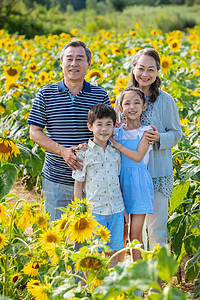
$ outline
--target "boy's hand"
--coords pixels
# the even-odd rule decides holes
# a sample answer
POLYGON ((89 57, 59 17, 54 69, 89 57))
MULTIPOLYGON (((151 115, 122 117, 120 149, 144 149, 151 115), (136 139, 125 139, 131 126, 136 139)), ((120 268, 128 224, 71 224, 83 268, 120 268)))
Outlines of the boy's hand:
POLYGON ((127 226, 128 226, 129 222, 129 215, 126 210, 125 208, 124 217, 124 225, 127 226))

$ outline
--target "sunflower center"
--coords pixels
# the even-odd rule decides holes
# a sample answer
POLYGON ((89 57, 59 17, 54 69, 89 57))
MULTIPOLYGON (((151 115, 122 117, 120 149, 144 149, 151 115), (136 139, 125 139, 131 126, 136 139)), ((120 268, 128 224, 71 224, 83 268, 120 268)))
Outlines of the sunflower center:
POLYGON ((81 221, 77 223, 80 223, 78 224, 77 225, 78 228, 76 229, 83 229, 87 227, 88 225, 88 221, 87 223, 86 219, 82 218, 84 219, 79 220, 81 221))
POLYGON ((19 278, 19 276, 17 275, 13 277, 12 281, 15 283, 19 278))
POLYGON ((91 268, 96 269, 102 267, 102 263, 97 258, 91 257, 87 257, 85 258, 80 262, 80 266, 84 268, 91 268))
POLYGON ((178 47, 177 46, 177 43, 173 43, 172 46, 174 48, 178 47))
POLYGON ((57 240, 55 236, 53 235, 48 235, 47 238, 47 242, 52 243, 56 243, 57 240))
POLYGON ((168 68, 169 65, 168 62, 163 62, 162 66, 164 67, 162 68, 168 68))
POLYGON ((11 151, 12 149, 12 147, 8 145, 5 145, 4 142, 1 142, 0 145, 0 153, 7 153, 11 151))
POLYGON ((33 263, 32 268, 35 269, 39 269, 39 265, 36 261, 36 263, 33 263))
POLYGON ((17 72, 18 71, 14 68, 10 68, 7 72, 8 75, 12 77, 16 76, 17 72))
POLYGON ((0 239, 0 245, 2 241, 2 240, 1 236, 0 239))
POLYGON ((60 227, 60 229, 64 229, 67 222, 68 221, 63 221, 60 227))

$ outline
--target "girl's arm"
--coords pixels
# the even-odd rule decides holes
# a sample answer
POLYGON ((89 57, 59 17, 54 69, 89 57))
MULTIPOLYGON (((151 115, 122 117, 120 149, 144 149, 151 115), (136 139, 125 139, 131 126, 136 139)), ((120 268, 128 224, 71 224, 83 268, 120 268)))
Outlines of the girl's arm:
POLYGON ((137 162, 143 161, 142 160, 147 152, 150 145, 149 141, 146 138, 146 134, 145 132, 140 142, 137 150, 136 151, 128 148, 124 146, 112 138, 110 138, 110 140, 113 144, 114 148, 115 148, 129 158, 137 162))
POLYGON ((75 180, 74 187, 74 199, 77 198, 81 199, 82 197, 83 186, 83 182, 82 182, 75 180))

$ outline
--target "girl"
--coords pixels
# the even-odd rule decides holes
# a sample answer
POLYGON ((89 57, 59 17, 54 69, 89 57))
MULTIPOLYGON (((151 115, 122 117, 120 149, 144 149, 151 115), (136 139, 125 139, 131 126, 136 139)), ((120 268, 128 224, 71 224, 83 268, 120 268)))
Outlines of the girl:
MULTIPOLYGON (((115 148, 121 152, 121 165, 120 182, 126 210, 130 215, 130 236, 129 234, 130 241, 136 239, 141 243, 143 243, 142 238, 142 230, 146 214, 153 214, 153 203, 154 199, 153 190, 153 186, 151 176, 147 169, 147 165, 149 157, 150 144, 145 137, 145 130, 152 130, 151 126, 145 126, 141 124, 140 119, 142 113, 146 108, 144 93, 139 88, 133 87, 129 87, 123 91, 121 95, 120 110, 125 116, 126 123, 114 130, 115 139, 111 140, 115 148)), ((136 250, 132 250, 132 258, 134 261, 140 259, 141 257, 140 251, 136 250)))
MULTIPOLYGON (((154 210, 153 215, 149 214, 147 215, 146 219, 148 230, 150 251, 154 248, 155 243, 159 243, 161 245, 167 243, 167 230, 168 208, 168 199, 172 196, 173 180, 173 165, 171 152, 171 148, 173 147, 180 141, 182 133, 180 124, 178 111, 174 99, 167 93, 161 90, 160 89, 161 81, 158 75, 160 68, 160 59, 156 50, 152 48, 146 48, 137 52, 133 60, 132 69, 130 75, 129 86, 138 87, 145 93, 145 101, 147 105, 147 109, 142 112, 140 123, 149 125, 154 124, 153 130, 148 131, 145 133, 146 139, 151 142, 154 142, 153 149, 150 153, 148 168, 153 180, 154 192, 154 210)), ((115 107, 118 117, 118 121, 123 121, 123 117, 118 107, 121 98, 121 94, 117 97, 115 107)))

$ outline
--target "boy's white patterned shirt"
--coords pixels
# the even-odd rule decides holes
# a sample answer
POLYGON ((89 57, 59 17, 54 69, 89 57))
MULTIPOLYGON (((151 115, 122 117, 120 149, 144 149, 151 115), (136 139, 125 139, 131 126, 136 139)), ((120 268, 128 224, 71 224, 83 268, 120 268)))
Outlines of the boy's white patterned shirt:
POLYGON ((120 171, 121 165, 121 159, 120 154, 117 150, 113 148, 108 144, 105 150, 101 147, 96 144, 90 139, 88 142, 88 147, 86 151, 80 151, 77 156, 83 160, 83 166, 82 170, 78 171, 73 171, 72 176, 76 181, 84 182, 84 191, 89 202, 93 207, 93 212, 97 214, 104 215, 110 215, 124 211, 124 204, 120 187, 119 178, 120 171))

